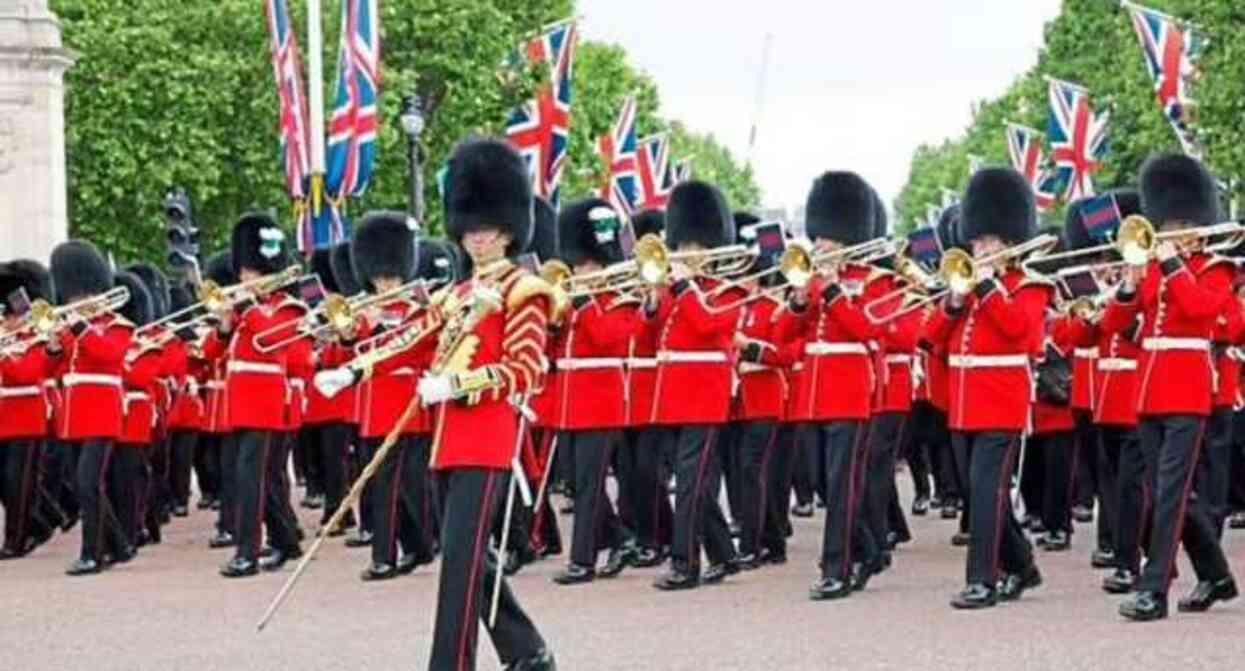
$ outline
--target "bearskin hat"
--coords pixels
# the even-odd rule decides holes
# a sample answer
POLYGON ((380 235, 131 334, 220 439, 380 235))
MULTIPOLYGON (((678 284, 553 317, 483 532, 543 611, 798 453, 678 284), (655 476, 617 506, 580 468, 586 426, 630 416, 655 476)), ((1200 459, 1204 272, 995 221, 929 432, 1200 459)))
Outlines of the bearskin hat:
POLYGON ((204 277, 222 287, 238 283, 237 276, 233 269, 230 251, 220 251, 209 258, 204 269, 204 277))
POLYGON ((659 236, 663 236, 665 227, 665 215, 663 211, 659 210, 650 209, 641 212, 632 217, 632 226, 636 240, 648 234, 654 234, 659 236))
POLYGON ((823 174, 815 180, 807 197, 805 211, 805 234, 811 239, 830 239, 845 245, 857 244, 872 238, 875 225, 875 194, 867 182, 856 173, 844 171, 831 171, 823 174))
POLYGON ((872 238, 888 237, 889 233, 888 228, 889 223, 887 211, 885 205, 876 190, 870 189, 873 191, 874 209, 874 224, 872 238))
POLYGON ((241 216, 233 229, 231 239, 231 257, 235 274, 240 275, 244 268, 264 275, 276 273, 286 269, 290 262, 285 234, 272 216, 264 212, 251 212, 241 216))
POLYGON ((559 240, 558 216, 553 207, 544 198, 534 197, 534 208, 533 233, 529 246, 522 253, 535 253, 542 262, 558 258, 559 240))
POLYGON ((191 307, 196 301, 195 294, 190 286, 183 284, 170 286, 170 313, 179 311, 191 307))
POLYGON ((135 325, 141 326, 150 322, 155 318, 155 309, 153 297, 146 284, 139 275, 130 271, 123 270, 115 273, 114 279, 117 286, 125 287, 129 293, 129 298, 120 310, 120 314, 135 325))
POLYGON ((467 232, 482 228, 500 228, 513 238, 506 252, 508 256, 516 256, 528 248, 533 234, 533 197, 528 168, 521 156, 505 142, 489 138, 472 138, 464 141, 456 147, 450 159, 445 181, 446 230, 451 239, 459 244, 467 232))
POLYGON ((1011 168, 993 167, 980 169, 970 180, 961 205, 961 217, 960 228, 962 241, 966 244, 979 237, 994 235, 1011 246, 1031 239, 1037 231, 1038 225, 1033 188, 1023 176, 1011 168))
POLYGON ((1141 200, 1145 216, 1158 227, 1166 222, 1183 221, 1199 225, 1210 225, 1219 223, 1220 215, 1217 186, 1214 178, 1200 162, 1189 156, 1178 154, 1168 154, 1151 158, 1142 167, 1140 179, 1141 200))
POLYGON ((594 261, 602 265, 608 265, 623 260, 621 237, 622 221, 617 211, 605 200, 598 198, 587 198, 568 204, 562 208, 557 220, 557 235, 559 243, 559 258, 572 266, 588 261, 594 261))
POLYGON ((47 301, 54 301, 54 291, 51 274, 42 264, 32 260, 17 260, 6 263, 0 264, 0 305, 6 304, 10 296, 19 290, 24 289, 28 299, 32 301, 41 299, 47 301))
POLYGON ((331 265, 331 248, 317 248, 313 253, 310 262, 310 270, 312 274, 316 275, 319 279, 326 292, 333 293, 340 293, 340 289, 337 284, 331 265))
POLYGON ((362 292, 363 288, 357 279, 353 263, 352 244, 347 242, 342 242, 330 249, 330 265, 334 280, 341 294, 345 296, 353 296, 362 292))
POLYGON ((157 268, 152 264, 144 262, 130 265, 126 270, 135 274, 144 282, 152 296, 154 319, 158 319, 171 312, 171 305, 170 288, 168 278, 157 268))
POLYGON ((113 287, 113 275, 110 265, 96 247, 90 242, 79 240, 70 240, 59 245, 51 252, 50 269, 54 286, 60 302, 64 304, 79 299, 104 293, 113 287))
POLYGON ((455 282, 461 274, 461 261, 457 250, 453 244, 443 240, 428 238, 421 238, 418 242, 418 264, 414 277, 432 282, 455 282))
POLYGON ((725 197, 718 188, 705 182, 693 180, 680 183, 673 189, 666 212, 666 243, 671 250, 677 250, 683 243, 696 243, 706 248, 710 248, 734 244, 736 237, 734 219, 725 197))
POLYGON ((373 290, 375 279, 386 276, 395 277, 405 283, 412 277, 416 267, 416 249, 414 231, 408 223, 406 213, 384 209, 365 215, 356 231, 350 249, 352 264, 357 281, 366 289, 373 290))
POLYGON ((960 234, 960 216, 961 212, 959 204, 954 204, 942 209, 937 226, 937 233, 940 244, 943 250, 955 248, 964 248, 964 243, 960 234))

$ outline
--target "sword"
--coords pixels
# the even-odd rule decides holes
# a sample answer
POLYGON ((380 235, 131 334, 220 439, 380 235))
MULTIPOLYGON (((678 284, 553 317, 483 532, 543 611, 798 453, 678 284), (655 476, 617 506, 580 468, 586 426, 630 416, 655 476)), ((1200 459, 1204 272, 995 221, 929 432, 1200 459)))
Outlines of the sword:
MULTIPOLYGON (((519 423, 511 466, 513 473, 508 488, 506 505, 503 518, 502 536, 501 536, 488 621, 490 629, 495 625, 499 605, 501 584, 503 575, 514 505, 519 482, 523 481, 523 487, 527 487, 526 480, 517 456, 521 447, 529 418, 534 418, 534 413, 526 404, 526 399, 520 398, 511 401, 519 416, 519 423)), ((524 500, 530 502, 530 489, 524 500)))

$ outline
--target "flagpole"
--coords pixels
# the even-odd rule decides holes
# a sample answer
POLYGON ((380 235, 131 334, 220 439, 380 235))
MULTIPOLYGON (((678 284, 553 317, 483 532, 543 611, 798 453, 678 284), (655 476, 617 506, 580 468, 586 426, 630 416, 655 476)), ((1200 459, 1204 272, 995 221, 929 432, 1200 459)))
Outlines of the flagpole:
POLYGON ((308 16, 308 80, 309 127, 312 215, 319 216, 324 187, 325 165, 325 139, 323 75, 323 42, 321 0, 308 0, 307 6, 308 16))
POLYGON ((764 103, 764 99, 773 38, 773 33, 766 33, 764 38, 761 63, 758 79, 753 121, 749 136, 746 161, 746 166, 751 166, 754 159, 757 134, 764 103))

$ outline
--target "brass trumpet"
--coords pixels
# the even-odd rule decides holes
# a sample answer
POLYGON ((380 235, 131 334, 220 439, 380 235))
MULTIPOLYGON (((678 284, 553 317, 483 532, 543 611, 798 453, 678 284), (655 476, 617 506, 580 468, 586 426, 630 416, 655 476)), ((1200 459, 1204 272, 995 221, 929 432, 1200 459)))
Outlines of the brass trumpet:
POLYGON ((199 311, 203 313, 178 324, 177 328, 195 326, 212 318, 226 308, 241 302, 251 295, 256 294, 263 295, 268 294, 312 276, 304 275, 300 266, 294 265, 282 271, 225 287, 222 287, 210 280, 205 281, 199 285, 197 292, 198 302, 185 308, 173 312, 160 319, 147 324, 136 331, 136 336, 141 336, 157 328, 180 320, 199 311))

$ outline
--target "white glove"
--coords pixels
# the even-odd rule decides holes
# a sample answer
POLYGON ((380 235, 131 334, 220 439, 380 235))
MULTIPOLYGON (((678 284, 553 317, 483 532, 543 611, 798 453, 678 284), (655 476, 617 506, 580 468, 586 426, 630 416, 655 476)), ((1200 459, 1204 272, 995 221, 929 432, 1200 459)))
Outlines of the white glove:
POLYGON ((321 371, 316 374, 313 381, 316 388, 325 397, 331 399, 348 387, 355 383, 355 374, 347 368, 336 368, 336 369, 321 371))
POLYGON ((455 398, 456 394, 450 377, 445 375, 427 375, 419 381, 417 390, 423 404, 427 406, 438 404, 455 398))

